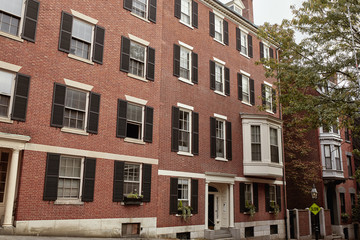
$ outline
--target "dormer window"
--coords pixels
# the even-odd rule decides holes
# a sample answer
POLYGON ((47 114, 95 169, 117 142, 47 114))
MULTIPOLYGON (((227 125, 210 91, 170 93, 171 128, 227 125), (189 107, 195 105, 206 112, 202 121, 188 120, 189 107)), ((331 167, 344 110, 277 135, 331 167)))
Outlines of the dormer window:
POLYGON ((245 7, 242 1, 240 0, 232 0, 226 4, 227 7, 233 11, 241 16, 243 15, 243 11, 245 8, 245 7))

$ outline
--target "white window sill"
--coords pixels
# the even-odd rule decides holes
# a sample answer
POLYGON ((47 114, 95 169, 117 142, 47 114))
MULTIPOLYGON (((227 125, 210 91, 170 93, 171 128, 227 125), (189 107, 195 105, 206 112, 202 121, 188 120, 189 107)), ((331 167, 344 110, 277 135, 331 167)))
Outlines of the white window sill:
POLYGON ((225 97, 227 96, 222 92, 216 90, 214 91, 217 95, 218 94, 225 97))
POLYGON ((0 30, 0 36, 3 36, 16 41, 23 42, 24 42, 24 40, 18 36, 12 35, 8 33, 2 32, 0 30))
POLYGON ((222 161, 227 162, 228 160, 224 158, 218 157, 216 157, 215 160, 220 161, 222 161))
MULTIPOLYGON (((128 205, 124 203, 126 202, 120 202, 120 205, 125 206, 138 206, 136 205, 128 205)), ((139 206, 143 206, 143 202, 142 201, 139 205, 139 206)))
POLYGON ((188 79, 184 79, 186 78, 179 77, 178 80, 179 80, 186 83, 190 85, 194 85, 194 83, 193 83, 188 79))
POLYGON ((63 132, 75 134, 87 136, 90 134, 88 133, 84 130, 74 129, 66 127, 62 127, 64 128, 61 128, 62 133, 63 132))
POLYGON ((179 155, 193 157, 194 155, 188 152, 184 152, 180 151, 176 153, 179 155))
POLYGON ((12 124, 13 122, 14 121, 9 118, 0 117, 0 122, 12 124))
POLYGON ((241 55, 249 59, 251 58, 247 55, 241 52, 240 51, 240 55, 241 55))
POLYGON ((242 101, 242 103, 249 106, 254 106, 250 104, 250 103, 242 101))
MULTIPOLYGON (((177 217, 182 217, 182 215, 178 214, 174 215, 177 217)), ((192 216, 193 216, 193 214, 189 215, 192 216)))
POLYGON ((144 82, 148 82, 148 80, 143 77, 140 77, 136 75, 129 73, 128 72, 127 76, 133 78, 144 82))
POLYGON ((138 144, 145 145, 145 142, 143 140, 139 139, 129 138, 128 137, 123 140, 126 142, 138 144))
POLYGON ((91 65, 94 65, 94 61, 93 63, 91 60, 82 58, 73 54, 69 53, 68 56, 68 57, 79 61, 84 62, 91 65))
POLYGON ((131 15, 132 15, 148 23, 150 23, 150 21, 149 20, 138 15, 132 12, 131 11, 131 15))
POLYGON ((215 41, 225 46, 225 44, 221 41, 215 38, 213 38, 215 41))
POLYGON ((267 110, 266 111, 266 112, 271 114, 275 114, 273 111, 267 110))
POLYGON ((188 23, 185 22, 180 19, 179 22, 188 27, 191 29, 194 29, 194 27, 193 27, 188 23))
POLYGON ((58 199, 53 203, 56 205, 84 205, 84 201, 83 203, 80 199, 58 199))

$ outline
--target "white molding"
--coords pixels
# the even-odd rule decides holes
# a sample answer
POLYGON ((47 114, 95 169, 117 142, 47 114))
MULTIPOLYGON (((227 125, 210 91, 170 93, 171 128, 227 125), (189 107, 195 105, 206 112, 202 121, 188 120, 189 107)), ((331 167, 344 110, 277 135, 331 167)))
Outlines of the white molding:
POLYGON ((178 40, 179 45, 188 49, 192 51, 193 49, 193 47, 183 42, 179 41, 178 40))
POLYGON ((244 56, 245 58, 250 59, 250 57, 249 56, 245 54, 240 51, 240 55, 244 56))
POLYGON ((158 170, 158 175, 161 176, 171 176, 182 177, 189 178, 193 177, 194 178, 205 179, 205 174, 198 173, 186 172, 175 171, 165 170, 158 170))
POLYGON ((9 70, 7 71, 15 72, 19 72, 19 70, 23 67, 13 64, 2 61, 0 61, 0 69, 9 70))
POLYGON ((273 85, 272 84, 265 81, 264 80, 264 84, 270 86, 272 89, 273 85))
POLYGON ((92 65, 94 65, 94 61, 93 63, 91 60, 80 57, 70 53, 69 52, 68 57, 73 59, 76 60, 92 65))
POLYGON ((30 141, 31 137, 29 136, 14 134, 0 132, 0 139, 4 139, 10 141, 22 142, 24 143, 30 141))
POLYGON ((145 145, 145 142, 143 140, 139 139, 130 138, 126 137, 128 138, 124 138, 124 142, 132 143, 137 144, 145 145))
POLYGON ((184 25, 190 28, 190 29, 194 29, 194 27, 185 22, 180 19, 179 22, 184 25))
POLYGON ((75 15, 75 17, 90 23, 94 25, 96 25, 98 22, 99 21, 95 19, 85 15, 72 9, 71 8, 71 12, 74 17, 75 15))
POLYGON ((11 123, 13 123, 13 119, 12 121, 9 117, 0 117, 0 122, 5 123, 13 124, 11 123))
POLYGON ((252 76, 251 75, 251 74, 246 72, 242 70, 240 70, 240 73, 248 77, 252 76))
POLYGON ((224 15, 214 9, 213 8, 213 13, 218 17, 222 19, 226 18, 225 17, 224 15))
POLYGON ((213 57, 213 60, 219 64, 224 65, 227 63, 215 57, 213 57))
POLYGON ((194 107, 184 104, 178 102, 177 105, 179 107, 187 110, 194 111, 194 107))
POLYGON ((243 26, 238 26, 239 29, 246 34, 249 34, 249 31, 242 27, 243 26))
POLYGON ((194 155, 188 152, 178 151, 177 154, 180 155, 184 156, 193 157, 194 155))
POLYGON ((150 42, 147 41, 133 35, 129 33, 128 35, 130 39, 131 40, 139 43, 146 46, 149 46, 150 42))
POLYGON ((138 163, 146 163, 156 165, 158 165, 158 159, 134 156, 127 155, 123 155, 111 153, 93 151, 80 149, 71 148, 55 146, 39 144, 30 143, 26 143, 28 144, 25 144, 25 150, 41 152, 51 152, 61 154, 73 155, 75 156, 90 157, 103 159, 114 160, 124 161, 138 163))
POLYGON ((133 78, 144 82, 148 82, 148 80, 144 77, 140 77, 136 75, 129 73, 128 72, 127 76, 133 78))
POLYGON ((142 105, 146 105, 148 101, 146 100, 145 100, 138 98, 127 95, 125 95, 126 100, 130 102, 135 103, 142 105))
POLYGON ((215 113, 214 112, 214 117, 217 118, 224 120, 228 121, 227 120, 227 116, 222 115, 215 113))
POLYGON ((0 36, 3 36, 16 41, 23 42, 24 42, 24 40, 18 36, 12 35, 8 33, 0 31, 0 36))
POLYGON ((179 80, 190 85, 194 85, 194 83, 193 83, 188 79, 184 79, 186 78, 179 77, 178 80, 179 80))
POLYGON ((224 93, 217 90, 213 91, 217 94, 222 95, 220 96, 226 97, 226 95, 224 93))
POLYGON ((132 12, 130 13, 133 17, 134 16, 148 23, 150 23, 150 21, 149 20, 138 15, 132 12))
POLYGON ((62 127, 61 130, 63 132, 75 134, 80 135, 87 136, 90 134, 88 133, 84 130, 77 129, 65 127, 62 127))
POLYGON ((214 159, 218 161, 228 162, 229 161, 225 158, 217 157, 214 159))
POLYGON ((64 81, 67 86, 74 87, 74 88, 81 89, 86 91, 90 91, 94 88, 92 87, 94 86, 86 84, 71 80, 64 78, 64 81))

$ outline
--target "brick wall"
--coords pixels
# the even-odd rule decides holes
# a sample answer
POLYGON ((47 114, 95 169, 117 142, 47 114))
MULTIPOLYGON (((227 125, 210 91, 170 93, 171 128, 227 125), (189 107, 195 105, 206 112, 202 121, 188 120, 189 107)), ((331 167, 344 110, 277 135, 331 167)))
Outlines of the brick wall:
POLYGON ((300 236, 306 236, 310 235, 310 230, 309 225, 310 227, 309 218, 309 211, 307 210, 300 210, 298 211, 299 223, 299 230, 300 236))
POLYGON ((326 234, 327 236, 332 234, 331 219, 330 210, 324 210, 325 222, 326 234))

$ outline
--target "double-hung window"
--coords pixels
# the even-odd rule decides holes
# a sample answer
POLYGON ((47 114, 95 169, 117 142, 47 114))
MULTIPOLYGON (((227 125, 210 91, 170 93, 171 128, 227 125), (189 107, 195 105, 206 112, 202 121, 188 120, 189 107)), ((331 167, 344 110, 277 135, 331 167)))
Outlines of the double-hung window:
POLYGON ((281 189, 279 185, 270 185, 266 184, 265 187, 265 191, 266 207, 266 211, 269 212, 273 212, 276 210, 282 211, 281 210, 281 189), (277 208, 279 209, 274 209, 277 208))
POLYGON ((334 155, 336 166, 336 170, 342 170, 341 163, 340 151, 340 147, 338 146, 334 146, 334 155))
POLYGON ((220 120, 216 120, 216 157, 221 158, 225 158, 225 121, 220 120))
POLYGON ((275 89, 273 89, 271 84, 265 83, 267 84, 262 84, 262 96, 263 106, 267 112, 274 113, 276 113, 276 93, 275 89))
POLYGON ((343 192, 339 193, 340 201, 341 214, 342 213, 346 213, 345 197, 345 193, 341 193, 343 192))
POLYGON ((26 0, 28 1, 20 0, 0 0, 0 35, 2 35, 16 40, 20 40, 20 36, 28 41, 35 42, 36 31, 38 15, 39 7, 39 1, 35 0, 26 0))
POLYGON ((241 48, 240 52, 247 56, 248 54, 248 36, 245 32, 241 31, 241 48))
POLYGON ((324 145, 324 151, 325 163, 326 169, 332 169, 332 159, 331 155, 332 157, 331 150, 331 145, 324 145))
POLYGON ((244 101, 246 103, 250 103, 250 81, 249 77, 242 75, 242 101, 244 101))
POLYGON ((217 160, 232 160, 232 145, 231 122, 227 121, 227 117, 219 114, 214 114, 214 117, 210 117, 210 137, 211 135, 210 144, 211 157, 217 160))
POLYGON ((191 63, 191 51, 183 47, 181 47, 180 50, 180 77, 187 80, 190 80, 191 68, 190 69, 191 63))
POLYGON ((223 19, 219 17, 216 14, 215 17, 215 39, 221 42, 223 42, 223 19))
POLYGON ((193 0, 175 0, 175 8, 174 6, 175 13, 174 13, 176 18, 180 19, 180 22, 189 27, 193 29, 194 26, 194 28, 198 28, 198 3, 193 0))
POLYGON ((223 66, 219 64, 215 63, 215 91, 217 91, 223 93, 224 91, 224 66, 223 66))
POLYGON ((11 100, 13 93, 13 88, 15 80, 15 74, 5 71, 0 71, 0 117, 5 118, 9 118, 11 106, 11 100))
POLYGON ((245 204, 253 204, 253 199, 252 188, 252 184, 250 183, 245 183, 245 188, 244 192, 245 196, 245 204))
POLYGON ((181 21, 189 25, 191 24, 191 6, 192 0, 181 0, 181 21))
POLYGON ((276 203, 276 186, 274 185, 270 185, 269 188, 269 195, 270 203, 270 207, 274 206, 276 203))
POLYGON ((86 111, 88 103, 88 92, 83 91, 70 88, 66 88, 65 106, 64 119, 64 127, 72 128, 77 129, 84 130, 86 125, 86 111))
POLYGON ((156 23, 156 15, 157 1, 155 0, 123 0, 123 8, 129 11, 136 16, 146 21, 148 20, 154 23, 156 23))
POLYGON ((146 105, 148 101, 141 99, 137 98, 126 95, 126 100, 118 99, 117 132, 117 137, 121 138, 125 138, 125 141, 130 141, 134 143, 142 143, 146 142, 151 143, 152 141, 153 129, 153 108, 146 105))
POLYGON ((274 58, 274 51, 268 44, 261 42, 259 43, 260 47, 260 60, 263 59, 267 59, 274 58))
POLYGON ((278 163, 279 163, 279 155, 278 138, 278 133, 277 129, 273 128, 270 128, 270 146, 271 158, 271 162, 278 163))
POLYGON ((179 178, 178 181, 178 206, 181 200, 183 206, 190 206, 190 188, 189 179, 183 179, 179 178))
POLYGON ((59 50, 64 52, 69 53, 68 57, 91 64, 94 62, 101 64, 103 63, 104 40, 105 34, 105 29, 97 25, 98 20, 92 18, 84 15, 76 11, 71 10, 71 14, 62 11, 62 17, 60 31, 59 46, 59 50))
POLYGON ((141 78, 144 78, 145 76, 145 66, 146 52, 146 47, 138 43, 131 41, 130 46, 130 66, 129 73, 130 73, 141 78))
POLYGON ((258 184, 256 183, 245 183, 241 182, 240 185, 240 212, 244 213, 248 213, 249 212, 251 207, 255 207, 255 211, 258 211, 258 184))
POLYGON ((180 41, 179 40, 179 45, 174 44, 174 57, 173 74, 178 77, 178 79, 184 82, 188 83, 192 85, 198 83, 198 55, 194 52, 193 51, 193 47, 190 46, 180 41))
POLYGON ((226 67, 225 66, 225 62, 222 61, 216 58, 214 58, 215 62, 210 60, 210 88, 220 95, 225 95, 229 96, 230 94, 230 70, 226 67))
POLYGON ((225 19, 224 21, 224 16, 223 16, 216 12, 209 12, 209 21, 210 25, 209 30, 210 36, 214 38, 214 39, 222 44, 229 45, 228 23, 225 19))
POLYGON ((248 105, 255 105, 255 97, 254 80, 252 79, 250 79, 250 74, 243 71, 240 72, 242 73, 237 73, 238 87, 238 99, 244 103, 248 105))
POLYGON ((236 30, 236 49, 243 55, 250 58, 253 58, 253 52, 252 37, 247 31, 242 28, 237 27, 236 30))
POLYGON ((58 194, 57 192, 58 199, 62 198, 63 199, 80 199, 82 177, 83 167, 83 158, 78 157, 66 156, 60 156, 60 164, 58 184, 58 194))
POLYGON ((146 19, 147 17, 148 0, 133 0, 132 5, 132 13, 146 19))
POLYGON ((348 177, 352 177, 353 176, 352 163, 352 157, 351 155, 347 155, 346 157, 347 159, 348 173, 348 177))
POLYGON ((193 214, 197 214, 198 212, 198 180, 196 179, 180 178, 171 177, 173 178, 170 178, 170 214, 178 214, 179 212, 179 206, 181 201, 182 206, 191 206, 192 210, 191 213, 193 214))
POLYGON ((137 164, 135 164, 125 163, 124 168, 124 188, 123 192, 126 197, 129 194, 137 194, 141 195, 141 179, 140 175, 141 171, 141 165, 137 164))
POLYGON ((178 154, 182 154, 190 156, 198 154, 198 123, 199 125, 198 118, 198 113, 193 112, 193 107, 184 104, 178 103, 178 107, 172 107, 172 152, 178 152, 178 154))
POLYGON ((255 126, 251 126, 251 157, 252 161, 261 161, 261 143, 260 126, 259 126, 253 125, 255 126))

